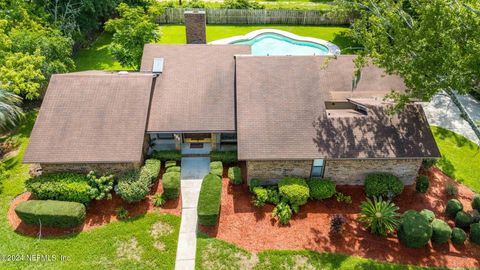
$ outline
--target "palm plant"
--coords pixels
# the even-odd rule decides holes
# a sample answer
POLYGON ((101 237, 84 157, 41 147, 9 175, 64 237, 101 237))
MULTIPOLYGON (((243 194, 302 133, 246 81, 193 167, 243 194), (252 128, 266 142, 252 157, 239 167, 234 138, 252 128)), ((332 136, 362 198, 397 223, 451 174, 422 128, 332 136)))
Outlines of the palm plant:
POLYGON ((382 236, 386 236, 388 232, 392 232, 398 227, 399 223, 399 213, 397 212, 399 209, 395 204, 389 201, 385 201, 380 197, 374 197, 373 201, 369 198, 365 201, 361 203, 360 208, 361 212, 358 220, 366 223, 366 227, 370 229, 372 234, 377 234, 382 236))
POLYGON ((4 132, 11 128, 16 126, 23 116, 23 111, 18 105, 21 101, 20 97, 10 92, 0 89, 0 132, 4 132))

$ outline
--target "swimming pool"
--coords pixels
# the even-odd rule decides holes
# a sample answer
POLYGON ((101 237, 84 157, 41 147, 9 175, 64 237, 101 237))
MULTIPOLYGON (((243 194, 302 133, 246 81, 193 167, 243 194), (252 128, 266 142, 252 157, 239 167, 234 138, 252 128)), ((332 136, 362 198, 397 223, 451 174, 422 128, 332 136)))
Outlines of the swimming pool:
POLYGON ((272 29, 263 29, 261 30, 254 31, 242 36, 236 36, 211 42, 211 44, 248 44, 252 46, 252 54, 255 55, 336 55, 340 54, 340 49, 334 44, 324 40, 313 38, 300 36, 284 31, 272 29))

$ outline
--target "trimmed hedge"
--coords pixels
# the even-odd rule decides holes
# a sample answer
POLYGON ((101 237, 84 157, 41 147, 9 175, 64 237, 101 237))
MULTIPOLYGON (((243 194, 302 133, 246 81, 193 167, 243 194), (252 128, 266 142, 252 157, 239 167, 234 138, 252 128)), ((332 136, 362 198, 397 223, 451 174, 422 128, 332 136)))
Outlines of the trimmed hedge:
POLYGON ((165 168, 170 168, 168 167, 176 166, 176 161, 172 160, 168 160, 170 161, 166 161, 165 166, 165 168))
POLYGON ((167 200, 168 199, 175 199, 179 197, 180 193, 180 173, 178 172, 168 172, 163 174, 163 187, 164 193, 163 193, 167 200))
POLYGON ((456 244, 457 245, 463 245, 466 239, 467 239, 467 235, 463 229, 455 227, 454 229, 453 227, 451 238, 452 243, 456 244))
POLYGON ((87 175, 74 173, 54 173, 50 174, 46 174, 31 178, 26 181, 26 187, 28 191, 32 192, 35 197, 42 200, 53 200, 77 202, 79 203, 88 204, 92 199, 87 175))
POLYGON ((138 170, 134 170, 126 173, 119 178, 118 185, 118 193, 122 199, 129 203, 137 202, 143 200, 147 196, 150 191, 151 180, 151 176, 147 170, 140 171, 138 170))
POLYGON ((420 214, 424 216, 429 222, 431 222, 435 219, 435 215, 433 211, 426 209, 424 209, 420 211, 420 214))
POLYGON ((157 178, 160 172, 161 165, 161 161, 156 159, 148 159, 145 161, 144 170, 148 171, 148 172, 152 179, 152 181, 155 181, 157 178))
POLYGON ((480 212, 480 194, 476 194, 472 199, 471 204, 473 209, 474 209, 480 212))
POLYGON ((48 200, 30 200, 19 203, 14 210, 22 221, 28 224, 40 225, 48 227, 57 227, 66 228, 79 226, 83 223, 86 215, 86 209, 83 204, 75 202, 71 202, 48 200))
POLYGON ((328 179, 314 178, 311 179, 307 181, 309 188, 310 199, 319 200, 327 199, 333 196, 336 192, 336 183, 328 179))
POLYGON ((296 177, 285 177, 278 182, 279 192, 281 196, 288 200, 291 205, 298 206, 304 205, 307 201, 310 195, 308 185, 305 179, 296 177))
POLYGON ((218 176, 221 177, 223 176, 223 165, 221 161, 213 161, 215 162, 211 162, 209 166, 210 170, 210 174, 213 174, 218 176))
POLYGON ((222 181, 220 177, 213 174, 209 174, 204 177, 201 187, 199 197, 197 210, 198 216, 198 223, 202 225, 213 226, 217 224, 218 219, 220 211, 220 207, 222 186, 222 181))
POLYGON ((452 230, 448 224, 444 221, 439 219, 434 219, 432 223, 432 238, 431 236, 432 241, 438 244, 440 244, 447 243, 450 238, 451 238, 452 230))
POLYGON ((429 181, 428 177, 424 175, 419 175, 421 176, 417 177, 416 186, 416 191, 421 193, 425 193, 428 191, 429 185, 429 181))
POLYGON ((475 223, 471 225, 470 226, 470 240, 474 243, 478 245, 480 245, 480 223, 475 223))
POLYGON ((429 221, 424 216, 417 212, 413 210, 407 210, 402 216, 400 220, 400 225, 397 234, 399 239, 401 243, 408 247, 417 248, 425 246, 431 238, 432 234, 432 228, 429 221))
POLYGON ((458 227, 462 228, 466 228, 468 227, 473 223, 473 219, 471 215, 463 211, 458 211, 455 217, 455 225, 458 227))
POLYGON ((230 164, 238 161, 237 155, 237 151, 211 151, 210 153, 210 157, 211 161, 220 161, 226 164, 230 164))
POLYGON ((463 210, 463 204, 459 201, 456 199, 450 199, 447 203, 446 208, 445 210, 447 215, 453 218, 455 217, 458 212, 463 210))
POLYGON ((167 168, 166 171, 167 172, 179 172, 180 174, 181 170, 181 167, 179 166, 171 166, 167 168))
POLYGON ((392 198, 401 194, 404 188, 404 184, 400 181, 398 177, 392 174, 386 173, 371 173, 366 176, 365 183, 365 192, 368 197, 372 197, 379 196, 386 198, 392 198))
POLYGON ((238 167, 230 167, 228 170, 228 177, 231 183, 235 185, 238 185, 242 183, 241 173, 241 169, 238 167))
POLYGON ((163 150, 161 151, 155 150, 150 156, 155 159, 157 159, 163 161, 170 161, 172 160, 177 161, 181 160, 182 156, 180 151, 176 150, 163 150))

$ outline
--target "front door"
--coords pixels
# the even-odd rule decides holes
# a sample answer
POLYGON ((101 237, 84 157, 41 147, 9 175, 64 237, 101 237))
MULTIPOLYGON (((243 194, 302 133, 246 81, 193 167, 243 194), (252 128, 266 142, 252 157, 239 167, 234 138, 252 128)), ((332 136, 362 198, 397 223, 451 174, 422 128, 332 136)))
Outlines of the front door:
POLYGON ((209 133, 184 133, 184 142, 187 143, 210 143, 211 141, 211 134, 209 133))

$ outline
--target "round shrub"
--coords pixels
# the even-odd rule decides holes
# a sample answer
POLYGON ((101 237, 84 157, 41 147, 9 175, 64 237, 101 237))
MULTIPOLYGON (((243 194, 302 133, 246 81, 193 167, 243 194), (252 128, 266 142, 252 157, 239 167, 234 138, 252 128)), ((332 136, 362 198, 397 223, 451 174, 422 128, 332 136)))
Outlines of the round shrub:
POLYGON ((470 240, 474 243, 480 245, 480 223, 475 223, 470 225, 470 240))
POLYGON ((310 191, 310 198, 316 200, 321 200, 329 198, 333 196, 336 192, 336 184, 332 181, 328 179, 312 178, 307 183, 309 187, 310 191))
POLYGON ((463 210, 463 204, 459 201, 456 199, 451 199, 447 202, 446 209, 446 214, 451 217, 455 217, 458 212, 463 210))
POLYGON ((461 228, 465 228, 469 226, 473 223, 473 219, 471 215, 463 211, 460 211, 456 214, 455 219, 455 224, 456 226, 461 228))
POLYGON ((453 227, 451 238, 452 243, 456 244, 457 245, 463 245, 466 239, 467 239, 467 235, 463 229, 455 227, 454 229, 453 227))
POLYGON ((309 197, 309 188, 305 180, 301 178, 295 177, 285 177, 278 182, 279 191, 280 195, 286 199, 290 204, 298 206, 304 205, 307 201, 309 197))
POLYGON ((472 208, 478 211, 480 211, 480 194, 476 194, 472 199, 471 206, 472 204, 472 208))
POLYGON ((223 165, 221 161, 214 161, 210 163, 210 174, 213 174, 218 176, 221 177, 223 176, 223 165))
POLYGON ((399 179, 399 178, 394 175, 387 173, 371 173, 366 176, 365 183, 365 192, 368 197, 381 196, 387 198, 392 198, 401 194, 404 188, 403 183, 399 179))
POLYGON ((427 209, 424 209, 420 211, 420 214, 424 216, 429 222, 431 222, 435 219, 435 215, 432 211, 427 209))
POLYGON ((164 196, 168 199, 175 199, 179 197, 180 193, 181 186, 181 182, 180 178, 181 174, 178 172, 169 172, 163 174, 163 180, 162 178, 163 184, 164 196))
POLYGON ((438 244, 440 244, 447 243, 450 238, 452 233, 452 229, 450 227, 445 221, 438 219, 434 219, 432 223, 432 241, 438 244))
POLYGON ((398 231, 398 237, 401 243, 408 247, 417 248, 422 247, 426 245, 430 239, 432 235, 432 228, 429 222, 424 216, 417 212, 413 210, 407 210, 402 216, 400 221, 400 225, 398 231))
POLYGON ((426 193, 429 187, 429 180, 427 176, 423 175, 422 175, 418 177, 416 183, 416 191, 422 193, 426 193))
POLYGON ((171 166, 166 169, 166 173, 171 172, 181 172, 181 167, 179 166, 171 166))
POLYGON ((48 227, 57 227, 66 228, 75 227, 83 223, 86 215, 86 208, 82 203, 49 200, 29 200, 20 203, 16 206, 15 211, 22 221, 28 224, 42 225, 48 227))

